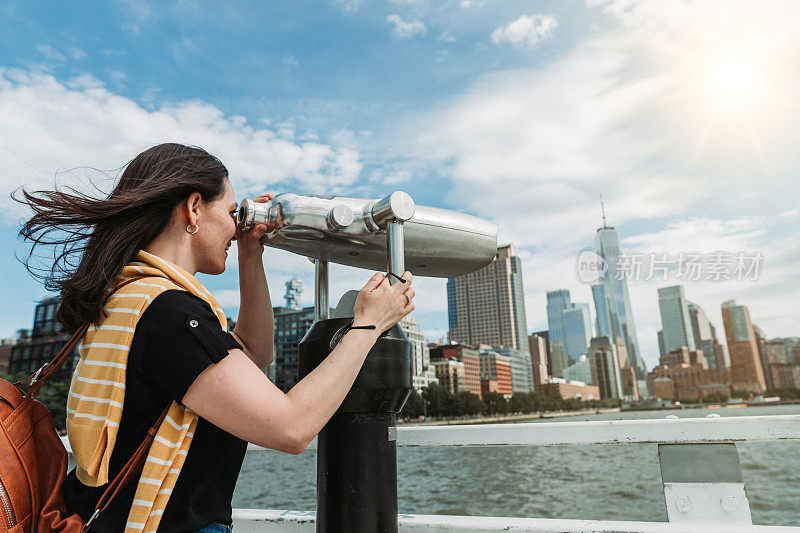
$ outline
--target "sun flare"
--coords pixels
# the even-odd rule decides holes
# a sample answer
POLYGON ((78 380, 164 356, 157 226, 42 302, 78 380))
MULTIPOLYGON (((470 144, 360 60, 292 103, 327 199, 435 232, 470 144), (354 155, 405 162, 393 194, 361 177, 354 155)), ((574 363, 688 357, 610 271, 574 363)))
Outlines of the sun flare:
POLYGON ((763 93, 764 87, 764 72, 756 57, 752 55, 732 50, 727 50, 711 58, 705 68, 704 88, 708 98, 717 105, 728 107, 740 107, 753 105, 763 93))

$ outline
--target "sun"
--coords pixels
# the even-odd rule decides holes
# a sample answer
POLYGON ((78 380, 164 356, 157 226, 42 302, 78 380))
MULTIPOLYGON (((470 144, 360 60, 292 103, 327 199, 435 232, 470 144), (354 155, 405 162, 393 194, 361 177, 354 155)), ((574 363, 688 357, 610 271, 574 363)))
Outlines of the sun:
POLYGON ((727 49, 719 52, 710 58, 704 68, 703 88, 707 98, 717 106, 729 108, 743 108, 751 106, 758 102, 764 91, 765 73, 756 56, 743 50, 727 49))

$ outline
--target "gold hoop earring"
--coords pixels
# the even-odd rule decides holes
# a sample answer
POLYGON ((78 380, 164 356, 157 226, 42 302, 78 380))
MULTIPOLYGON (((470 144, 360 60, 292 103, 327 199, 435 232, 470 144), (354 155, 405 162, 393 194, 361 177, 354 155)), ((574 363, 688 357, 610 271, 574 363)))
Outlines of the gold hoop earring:
POLYGON ((191 224, 188 224, 186 228, 186 232, 191 235, 193 235, 197 233, 199 229, 199 225, 195 224, 194 223, 195 228, 194 231, 190 231, 191 224))

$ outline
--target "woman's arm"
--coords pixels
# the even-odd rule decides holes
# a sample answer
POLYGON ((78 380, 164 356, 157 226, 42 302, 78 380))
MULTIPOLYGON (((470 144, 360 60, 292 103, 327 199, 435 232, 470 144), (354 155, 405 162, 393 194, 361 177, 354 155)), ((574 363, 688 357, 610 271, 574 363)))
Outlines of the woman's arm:
MULTIPOLYGON (((237 229, 236 237, 237 243, 239 271, 240 306, 238 318, 233 334, 244 348, 244 352, 262 372, 274 360, 274 320, 269 292, 263 264, 263 246, 259 240, 266 232, 267 228, 266 224, 258 224, 248 232, 243 232, 237 229)), ((254 201, 261 203, 268 202, 274 198, 274 194, 269 193, 255 197, 254 201)))
POLYGON ((274 360, 274 320, 270 297, 261 254, 239 259, 239 273, 240 307, 237 321, 233 333, 236 338, 245 349, 245 353, 259 369, 263 370, 274 360))
POLYGON ((354 311, 356 325, 376 324, 377 330, 350 330, 321 364, 286 393, 280 392, 241 350, 234 349, 218 363, 210 365, 195 380, 181 400, 184 405, 213 424, 243 439, 258 445, 295 454, 302 452, 335 412, 350 389, 368 353, 381 332, 388 329, 413 310, 414 290, 410 287, 411 274, 405 273, 408 283, 392 285, 380 274, 376 274, 360 292, 354 311))

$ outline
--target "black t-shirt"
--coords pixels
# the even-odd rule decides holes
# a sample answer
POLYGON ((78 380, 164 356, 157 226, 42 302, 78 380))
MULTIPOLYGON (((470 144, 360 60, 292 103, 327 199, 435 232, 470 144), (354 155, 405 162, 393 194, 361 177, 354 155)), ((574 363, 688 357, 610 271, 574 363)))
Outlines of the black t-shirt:
MULTIPOLYGON (((136 327, 127 363, 125 399, 120 424, 109 467, 109 479, 113 479, 140 445, 147 431, 171 400, 180 401, 199 374, 211 364, 218 362, 227 355, 227 349, 242 348, 231 335, 221 329, 217 318, 207 302, 185 291, 169 290, 158 295, 143 313, 136 327)), ((181 533, 195 531, 213 522, 230 524, 232 495, 246 450, 246 442, 199 417, 192 443, 157 530, 164 533, 181 533)), ((92 524, 92 533, 118 533, 123 532, 138 482, 132 482, 92 524)), ((106 487, 87 487, 78 480, 74 470, 67 475, 64 493, 66 503, 72 512, 77 512, 84 520, 88 519, 106 487)))

